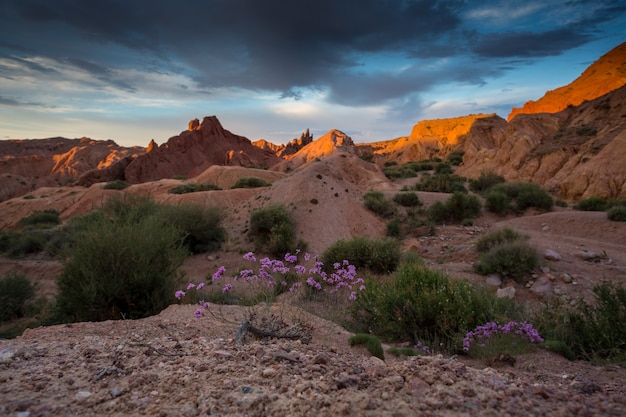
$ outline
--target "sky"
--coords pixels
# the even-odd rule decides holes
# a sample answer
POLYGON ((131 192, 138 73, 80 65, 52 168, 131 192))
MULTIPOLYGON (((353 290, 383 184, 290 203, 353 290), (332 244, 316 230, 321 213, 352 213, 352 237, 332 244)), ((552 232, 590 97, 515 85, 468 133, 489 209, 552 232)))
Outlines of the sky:
POLYGON ((590 64, 626 40, 626 2, 611 0, 440 0, 175 0, 0 0, 0 139, 31 139, 52 137, 112 139, 122 146, 146 146, 153 138, 159 145, 187 128, 188 120, 216 115, 225 129, 254 141, 263 138, 279 145, 299 136, 308 127, 316 139, 331 129, 340 129, 358 143, 387 140, 407 135, 418 121, 494 112, 505 119, 512 108, 540 98, 545 92, 573 82, 590 64))

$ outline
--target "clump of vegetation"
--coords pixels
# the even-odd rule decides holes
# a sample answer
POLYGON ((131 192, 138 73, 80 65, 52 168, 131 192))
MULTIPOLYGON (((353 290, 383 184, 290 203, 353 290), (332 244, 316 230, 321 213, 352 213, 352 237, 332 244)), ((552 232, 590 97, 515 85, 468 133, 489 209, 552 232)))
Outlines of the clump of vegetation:
POLYGON ((468 330, 486 322, 517 317, 518 310, 511 299, 498 299, 493 293, 473 286, 467 280, 452 280, 446 275, 438 271, 434 271, 418 263, 411 263, 402 266, 395 274, 387 279, 381 279, 372 277, 366 278, 365 289, 356 300, 352 312, 352 325, 357 333, 368 331, 388 341, 407 342, 414 344, 424 341, 433 346, 439 346, 452 352, 461 350, 463 338, 468 330))
POLYGON ((573 307, 556 300, 546 305, 536 316, 535 321, 539 330, 546 340, 546 344, 552 349, 558 351, 571 359, 580 359, 598 362, 604 362, 608 361, 622 363, 626 361, 626 291, 624 287, 609 283, 603 283, 594 287, 593 291, 595 300, 591 303, 581 300, 573 307))
POLYGON ((496 246, 504 243, 509 242, 520 240, 524 240, 528 238, 527 236, 523 235, 512 229, 508 227, 504 227, 504 228, 493 231, 482 237, 476 242, 476 249, 481 253, 487 252, 496 246))
POLYGON ((626 221, 626 206, 614 206, 607 211, 607 217, 609 220, 616 221, 626 221))
POLYGON ((383 193, 376 191, 369 191, 363 196, 364 200, 364 204, 366 208, 379 216, 383 218, 389 218, 395 215, 397 212, 396 208, 393 202, 385 197, 383 193))
POLYGON ((578 203, 574 205, 574 209, 584 211, 606 211, 608 206, 607 200, 603 198, 595 196, 592 196, 584 199, 581 199, 578 203))
POLYGON ((16 273, 7 273, 0 280, 0 323, 19 318, 24 317, 27 313, 29 305, 32 301, 35 294, 35 286, 26 276, 16 273))
POLYGON ((483 359, 490 361, 494 360, 503 354, 510 355, 516 355, 529 352, 534 350, 536 345, 545 342, 531 323, 511 321, 504 325, 500 325, 495 322, 490 322, 477 327, 473 330, 467 333, 463 341, 463 350, 471 357, 483 359))
POLYGON ((285 207, 281 205, 274 205, 253 210, 250 221, 251 225, 250 234, 256 241, 257 251, 262 251, 263 247, 273 256, 278 257, 295 250, 295 225, 285 207))
POLYGON ((481 255, 480 259, 475 263, 474 268, 477 273, 485 275, 494 273, 498 273, 504 277, 510 277, 516 279, 520 279, 539 266, 539 258, 536 249, 532 247, 526 242, 519 240, 515 240, 502 243, 493 247, 489 250, 481 255))
POLYGON ((118 190, 122 190, 127 188, 131 185, 127 182, 122 180, 114 180, 116 181, 107 182, 109 183, 105 184, 103 188, 105 189, 118 190))
POLYGON ((11 231, 0 231, 0 252, 4 253, 10 257, 20 257, 40 252, 47 248, 49 241, 54 237, 55 231, 44 229, 29 228, 21 232, 11 231))
MULTIPOLYGON (((499 192, 504 194, 512 201, 511 206, 515 211, 522 212, 528 208, 533 207, 542 211, 549 211, 553 208, 554 202, 551 196, 537 184, 532 183, 517 182, 519 183, 504 183, 498 184, 490 188, 490 192, 499 192)), ((497 205, 497 207, 502 207, 502 205, 497 205)))
POLYGON ((325 265, 332 265, 338 262, 340 263, 344 260, 348 260, 356 267, 360 269, 365 268, 377 274, 386 274, 392 272, 398 267, 401 257, 400 245, 396 239, 388 238, 373 240, 368 239, 364 237, 356 237, 350 240, 339 240, 325 250, 320 258, 325 265))
POLYGON ((437 202, 430 207, 428 211, 428 216, 431 221, 438 224, 450 222, 451 223, 460 223, 467 219, 477 218, 480 214, 481 208, 480 200, 476 196, 460 193, 454 193, 445 203, 437 202))
POLYGON ((193 184, 184 184, 171 188, 167 193, 174 194, 183 194, 197 192, 218 190, 222 189, 216 185, 212 183, 200 184, 193 184))
POLYGON ((161 207, 161 215, 165 217, 166 221, 180 230, 184 231, 185 235, 183 241, 183 245, 193 254, 218 250, 226 239, 226 230, 221 226, 223 217, 221 210, 215 207, 205 207, 200 205, 190 204, 186 204, 178 206, 165 206, 161 207))
POLYGON ((483 171, 477 179, 471 179, 469 182, 470 191, 471 190, 478 193, 483 193, 492 187, 498 184, 505 182, 505 178, 499 175, 492 171, 483 171))
POLYGON ((61 223, 59 216, 59 212, 53 209, 49 209, 41 211, 37 211, 30 215, 23 218, 18 221, 18 225, 22 227, 33 226, 53 226, 57 225, 61 223))
POLYGON ((448 155, 447 158, 448 163, 452 165, 458 166, 462 163, 464 154, 464 151, 460 150, 455 150, 448 155))
POLYGON ((488 211, 502 216, 506 215, 514 210, 511 197, 504 192, 500 190, 494 189, 489 189, 485 195, 485 206, 488 211))
POLYGON ((402 192, 397 194, 393 197, 393 201, 398 204, 405 207, 414 207, 422 205, 422 204, 418 196, 415 192, 402 192))
POLYGON ((159 213, 157 205, 145 199, 130 199, 125 202, 121 199, 110 202, 105 209, 106 216, 93 217, 78 230, 73 245, 69 248, 62 272, 57 282, 59 291, 55 308, 56 312, 55 321, 96 321, 127 318, 134 319, 156 314, 171 303, 178 280, 177 271, 188 253, 183 244, 185 233, 159 213))
POLYGON ((467 191, 464 185, 466 179, 450 172, 451 170, 448 171, 445 167, 449 168, 449 165, 445 164, 439 164, 437 167, 441 170, 433 176, 427 173, 423 174, 419 182, 418 182, 412 187, 418 191, 449 193, 461 192, 466 193, 467 191))
POLYGON ((238 179, 235 184, 231 187, 232 189, 241 188, 249 188, 266 187, 272 185, 261 178, 255 177, 243 177, 238 179))
POLYGON ((412 178, 417 176, 419 172, 425 171, 429 171, 434 169, 433 163, 428 161, 418 162, 410 162, 399 166, 395 161, 385 163, 383 170, 384 174, 390 179, 412 178))
POLYGON ((375 336, 368 334, 363 333, 359 333, 350 337, 348 341, 351 346, 360 345, 364 345, 370 354, 384 361, 384 351, 381 344, 380 340, 375 336))

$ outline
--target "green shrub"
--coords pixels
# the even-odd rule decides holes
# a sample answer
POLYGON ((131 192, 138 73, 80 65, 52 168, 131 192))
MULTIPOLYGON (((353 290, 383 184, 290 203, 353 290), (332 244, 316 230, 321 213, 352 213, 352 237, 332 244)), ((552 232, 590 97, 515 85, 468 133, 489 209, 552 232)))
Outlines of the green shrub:
POLYGON ((38 253, 44 250, 53 235, 53 232, 46 230, 32 229, 34 230, 26 230, 20 233, 11 233, 8 235, 8 239, 3 245, 7 244, 7 248, 6 252, 9 257, 19 257, 38 253))
POLYGON ((493 213, 500 215, 505 215, 513 210, 512 201, 510 197, 505 193, 501 191, 493 189, 491 189, 486 192, 485 197, 485 206, 487 210, 493 213))
POLYGON ((618 206, 625 207, 626 207, 626 198, 612 198, 614 199, 609 199, 607 202, 607 209, 618 206))
POLYGON ((515 202, 514 210, 523 211, 531 206, 543 211, 550 211, 554 204, 552 197, 538 185, 534 183, 529 183, 519 182, 517 183, 503 183, 495 185, 490 189, 505 193, 515 202))
POLYGON ((380 340, 375 336, 363 333, 358 333, 358 334, 351 336, 348 341, 351 346, 358 345, 364 345, 370 354, 384 361, 384 352, 380 340))
POLYGON ((478 193, 483 193, 495 185, 501 183, 505 183, 505 178, 499 175, 492 171, 483 171, 477 179, 471 179, 469 182, 470 191, 471 190, 478 193))
POLYGON ((272 255, 279 259, 287 252, 293 252, 296 248, 294 247, 295 241, 295 226, 291 217, 283 205, 274 205, 254 210, 251 214, 251 225, 250 234, 256 241, 257 251, 261 251, 264 247, 272 255))
POLYGON ((452 165, 458 166, 462 163, 464 154, 464 151, 460 150, 455 150, 448 155, 447 158, 448 163, 452 165))
POLYGON ((169 223, 184 232, 185 236, 183 243, 192 254, 218 250, 226 238, 226 230, 221 226, 222 218, 222 213, 218 208, 212 207, 206 207, 194 204, 184 204, 179 206, 162 206, 160 210, 165 217, 165 221, 169 223))
POLYGON ((516 279, 520 279, 539 266, 539 258, 536 250, 525 242, 518 240, 510 242, 506 242, 495 246, 481 256, 479 260, 474 266, 477 273, 485 275, 493 273, 498 273, 505 277, 510 277, 516 279))
POLYGON ((556 206, 565 208, 568 207, 568 203, 566 201, 559 199, 558 198, 555 202, 555 204, 556 206))
POLYGON ((184 184, 171 188, 167 193, 174 194, 183 194, 197 192, 216 190, 222 189, 216 185, 211 183, 203 184, 193 184, 184 184))
POLYGON ((467 192, 464 185, 465 179, 457 175, 445 173, 441 174, 431 175, 425 172, 422 176, 420 181, 414 185, 414 189, 418 191, 449 193, 459 192, 463 193, 467 192))
POLYGON ((397 164, 389 165, 385 164, 383 171, 387 177, 391 179, 408 178, 416 177, 418 172, 424 171, 428 171, 433 169, 433 164, 429 162, 409 162, 409 163, 399 166, 397 164))
POLYGON ((335 263, 347 260, 357 268, 366 268, 375 273, 380 274, 384 274, 392 272, 398 267, 401 257, 400 244, 396 239, 390 238, 371 240, 364 237, 356 237, 350 240, 339 240, 325 250, 322 255, 321 259, 325 266, 331 266, 335 263))
POLYGON ((596 196, 592 196, 585 199, 581 199, 578 203, 574 205, 574 209, 584 211, 606 211, 608 203, 606 199, 596 196))
POLYGON ((401 356, 419 356, 420 354, 417 350, 410 347, 393 347, 388 349, 388 353, 398 357, 401 356))
POLYGON ((480 252, 487 252, 494 247, 504 243, 519 240, 523 240, 529 237, 520 234, 514 230, 505 226, 504 228, 493 231, 482 237, 477 241, 476 245, 476 249, 480 252))
POLYGON ((369 191, 363 196, 364 200, 364 204, 367 209, 373 212, 379 216, 383 218, 389 218, 395 215, 397 211, 395 206, 392 201, 388 200, 383 193, 376 191, 369 191))
POLYGON ((442 346, 451 351, 459 351, 462 346, 462 340, 466 332, 487 321, 504 320, 515 317, 516 309, 511 299, 498 299, 493 293, 473 286, 467 280, 452 280, 444 274, 416 263, 403 265, 390 279, 366 278, 366 289, 359 294, 352 309, 353 326, 357 332, 368 331, 377 335, 383 340, 416 343, 421 341, 433 346, 442 346))
POLYGON ((402 234, 402 227, 400 221, 397 219, 393 219, 387 223, 386 231, 386 235, 390 237, 396 238, 400 238, 402 234))
POLYGON ((593 290, 595 299, 591 303, 581 300, 574 308, 559 301, 552 301, 536 314, 534 321, 549 347, 554 350, 561 351, 564 344, 567 348, 562 354, 571 359, 581 359, 600 362, 605 361, 621 363, 626 362, 626 291, 624 287, 609 283, 596 285, 593 290))
POLYGON ((446 163, 440 163, 435 166, 435 174, 443 175, 448 174, 452 174, 453 170, 450 164, 446 163))
POLYGON ((137 204, 138 200, 133 200, 125 212, 121 210, 117 216, 94 218, 77 234, 75 243, 69 249, 69 254, 57 283, 59 291, 56 304, 57 321, 96 321, 126 318, 134 319, 157 314, 174 300, 173 294, 178 284, 176 271, 188 254, 182 245, 184 233, 156 213, 145 215, 148 203, 137 204))
POLYGON ((238 179, 235 184, 231 187, 232 189, 241 188, 253 188, 270 186, 271 184, 260 178, 256 177, 243 177, 238 179))
POLYGON ((397 194, 393 197, 393 201, 398 204, 405 207, 413 207, 423 205, 419 199, 418 195, 414 192, 403 192, 397 194))
POLYGON ((611 208, 610 208, 607 213, 607 217, 609 220, 616 221, 626 221, 626 206, 615 206, 611 208))
POLYGON ((7 273, 0 280, 0 323, 25 316, 26 315, 28 303, 31 301, 35 294, 35 287, 26 276, 16 273, 7 273))
POLYGON ((121 190, 128 188, 131 185, 127 182, 122 180, 117 180, 109 182, 103 186, 104 189, 121 190))
POLYGON ((459 193, 454 193, 445 203, 437 202, 430 207, 428 211, 428 218, 435 223, 440 224, 449 222, 456 223, 460 223, 466 219, 475 218, 480 215, 481 205, 480 201, 476 196, 459 193))
POLYGON ((30 215, 23 218, 18 221, 18 225, 22 227, 31 226, 52 226, 57 225, 61 223, 59 216, 59 212, 53 209, 50 209, 42 211, 37 211, 30 215))

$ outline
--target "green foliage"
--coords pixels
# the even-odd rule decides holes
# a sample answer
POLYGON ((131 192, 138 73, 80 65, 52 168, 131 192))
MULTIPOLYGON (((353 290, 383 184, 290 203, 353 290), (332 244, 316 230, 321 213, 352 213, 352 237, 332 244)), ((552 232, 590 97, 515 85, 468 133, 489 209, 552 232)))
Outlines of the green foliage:
POLYGON ((408 347, 392 347, 387 350, 387 352, 393 355, 398 357, 401 356, 419 356, 420 353, 416 350, 412 348, 408 347))
POLYGON ((0 280, 0 323, 25 316, 27 312, 28 303, 31 302, 35 294, 35 287, 26 276, 16 273, 7 273, 0 280))
POLYGON ((364 204, 367 209, 373 212, 379 216, 383 218, 389 218, 395 215, 397 211, 395 206, 392 201, 386 198, 383 193, 376 191, 369 191, 363 196, 364 200, 364 204))
POLYGON ((243 177, 238 179, 235 184, 231 187, 232 189, 239 188, 253 188, 270 186, 271 184, 260 178, 256 177, 243 177))
POLYGON ((432 163, 428 162, 409 162, 409 163, 399 166, 398 167, 397 163, 387 165, 387 162, 383 171, 389 179, 412 178, 417 176, 419 172, 432 170, 434 167, 432 163))
POLYGON ((463 161, 464 151, 460 150, 455 150, 448 155, 447 158, 448 163, 455 166, 459 166, 462 162, 463 161))
POLYGON ((20 257, 40 252, 44 250, 47 246, 49 241, 53 237, 55 232, 51 230, 32 229, 28 229, 22 232, 8 231, 0 231, 0 251, 10 257, 20 257))
POLYGON ((397 219, 393 219, 387 223, 386 231, 386 235, 393 238, 400 238, 402 234, 402 227, 400 221, 397 219))
POLYGON ((22 227, 33 226, 52 226, 57 225, 61 223, 59 216, 59 212, 53 209, 49 209, 42 211, 37 211, 30 215, 23 218, 18 221, 18 225, 22 227))
POLYGON ((295 226, 291 217, 284 206, 280 205, 273 205, 255 210, 251 213, 251 225, 250 234, 256 240, 257 250, 258 251, 265 247, 270 254, 280 259, 286 252, 294 252, 295 234, 295 226))
POLYGON ((366 268, 375 273, 380 274, 384 274, 392 272, 398 267, 401 256, 400 246, 398 240, 391 238, 387 238, 375 240, 371 240, 364 237, 356 237, 350 240, 339 240, 325 250, 321 256, 321 260, 325 266, 331 266, 335 263, 347 260, 358 269, 361 268, 366 268))
POLYGON ((578 203, 574 205, 574 209, 584 211, 604 211, 608 208, 608 203, 606 199, 596 196, 592 196, 585 199, 581 199, 578 203))
POLYGON ((495 185, 505 182, 505 178, 499 175, 492 171, 483 171, 477 179, 471 179, 469 182, 470 191, 471 190, 478 193, 483 193, 495 185))
POLYGON ((477 273, 484 275, 494 273, 498 273, 505 277, 510 277, 516 279, 520 279, 539 266, 539 258, 536 250, 527 243, 519 240, 502 243, 493 247, 488 251, 482 254, 479 260, 475 263, 474 268, 477 273))
POLYGON ((206 207, 194 204, 184 204, 179 206, 162 206, 160 209, 161 215, 165 217, 166 221, 180 230, 184 232, 185 236, 183 243, 192 254, 218 250, 226 238, 226 230, 221 226, 222 218, 222 213, 217 207, 206 207))
POLYGON ((350 337, 348 341, 351 346, 358 345, 364 345, 368 351, 374 356, 384 361, 384 352, 380 340, 375 336, 363 333, 359 333, 350 337))
POLYGON ((182 245, 184 233, 156 211, 156 205, 145 199, 131 199, 123 210, 121 200, 115 201, 105 207, 106 216, 94 217, 80 226, 76 236, 76 240, 69 250, 69 254, 57 283, 59 291, 56 304, 56 321, 95 321, 126 318, 134 319, 156 314, 172 302, 177 283, 176 271, 188 254, 182 245))
POLYGON ((519 212, 523 211, 528 208, 533 207, 543 211, 550 211, 554 204, 552 197, 538 185, 534 183, 527 183, 520 182, 516 183, 503 183, 493 186, 490 190, 501 192, 507 195, 512 200, 515 202, 514 209, 519 212))
POLYGON ((466 332, 485 322, 499 320, 504 321, 517 313, 516 308, 511 299, 498 299, 493 293, 473 286, 467 280, 452 280, 441 272, 432 270, 417 263, 403 265, 390 279, 366 278, 366 290, 360 293, 353 307, 352 314, 355 331, 369 331, 376 334, 384 340, 416 343, 421 340, 433 346, 442 346, 451 351, 460 350, 463 338, 466 332))
POLYGON ((491 189, 486 192, 485 197, 485 206, 487 210, 491 212, 502 216, 505 215, 513 210, 512 201, 511 197, 504 192, 496 189, 491 189))
POLYGON ((610 208, 607 213, 607 217, 609 220, 616 221, 626 221, 626 206, 615 206, 611 208, 610 208))
POLYGON ((548 347, 562 353, 567 357, 573 359, 581 359, 601 362, 606 361, 622 363, 626 361, 626 291, 624 287, 609 283, 603 283, 593 288, 595 300, 591 303, 582 300, 574 307, 566 305, 559 301, 553 301, 537 314, 535 320, 538 329, 547 341, 548 347), (561 349, 564 344, 568 349, 561 349))
POLYGON ((104 189, 121 190, 128 188, 131 185, 127 182, 122 180, 117 180, 109 182, 103 186, 104 189))
POLYGON ((194 184, 190 183, 188 184, 184 184, 171 188, 167 193, 174 194, 183 194, 197 192, 216 190, 222 189, 216 185, 212 183, 202 184, 194 184))
POLYGON ((459 192, 466 193, 467 191, 464 186, 465 180, 464 178, 454 174, 448 173, 440 173, 433 175, 426 173, 422 175, 422 176, 420 181, 414 185, 414 189, 418 191, 449 193, 459 192))
POLYGON ((523 240, 529 237, 520 234, 514 230, 508 227, 504 227, 504 228, 496 230, 485 235, 478 240, 476 244, 476 249, 480 252, 487 252, 496 246, 504 243, 519 240, 523 240))
POLYGON ((559 199, 558 198, 555 202, 555 204, 556 206, 565 208, 568 207, 568 203, 566 201, 559 199))
POLYGON ((437 202, 430 207, 428 211, 428 218, 435 223, 440 224, 449 222, 452 223, 460 223, 466 219, 476 218, 480 215, 481 205, 480 201, 476 196, 459 193, 454 193, 445 203, 437 202))
POLYGON ((405 207, 414 207, 422 205, 422 204, 418 196, 415 192, 402 192, 397 194, 393 197, 393 201, 398 204, 405 207))

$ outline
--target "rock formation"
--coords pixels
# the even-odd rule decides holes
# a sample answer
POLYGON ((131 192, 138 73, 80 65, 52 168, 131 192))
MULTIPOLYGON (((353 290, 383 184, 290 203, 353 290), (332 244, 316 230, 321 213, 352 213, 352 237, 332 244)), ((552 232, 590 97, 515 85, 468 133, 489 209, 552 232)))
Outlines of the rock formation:
POLYGON ((196 126, 193 120, 189 125, 190 130, 184 131, 179 135, 172 137, 164 144, 133 160, 125 169, 125 179, 131 183, 138 183, 163 178, 170 178, 177 176, 192 177, 199 174, 212 165, 240 166, 251 167, 262 167, 269 168, 282 160, 269 151, 254 146, 247 138, 236 135, 223 128, 216 116, 204 117, 201 124, 196 126))
POLYGON ((545 112, 550 113, 556 113, 571 105, 577 106, 585 101, 596 99, 626 84, 626 43, 622 43, 604 55, 588 68, 574 81, 567 85, 548 92, 537 101, 529 101, 521 108, 513 108, 507 119, 512 120, 517 114, 529 114, 545 112))
POLYGON ((307 145, 313 141, 313 135, 311 135, 307 127, 306 131, 301 134, 299 138, 295 138, 291 141, 285 145, 276 145, 263 139, 253 142, 254 145, 263 149, 269 150, 275 154, 279 157, 283 158, 294 154, 307 145))

